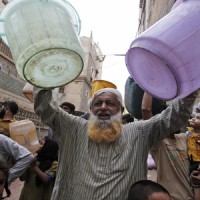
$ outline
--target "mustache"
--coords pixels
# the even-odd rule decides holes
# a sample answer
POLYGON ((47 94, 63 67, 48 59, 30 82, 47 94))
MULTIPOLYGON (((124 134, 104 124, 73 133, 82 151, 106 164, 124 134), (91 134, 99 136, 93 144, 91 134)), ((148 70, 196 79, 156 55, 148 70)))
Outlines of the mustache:
POLYGON ((106 110, 107 111, 99 111, 98 110, 97 115, 100 114, 106 114, 110 115, 111 114, 110 111, 106 110))
POLYGON ((108 111, 99 111, 97 115, 93 115, 95 114, 92 112, 90 113, 90 117, 89 121, 104 127, 104 128, 110 126, 113 122, 120 121, 121 121, 121 112, 120 110, 117 114, 113 115, 110 115, 112 114, 108 111), (111 116, 110 119, 104 120, 99 119, 98 116, 98 115, 102 115, 100 114, 107 114, 111 116))

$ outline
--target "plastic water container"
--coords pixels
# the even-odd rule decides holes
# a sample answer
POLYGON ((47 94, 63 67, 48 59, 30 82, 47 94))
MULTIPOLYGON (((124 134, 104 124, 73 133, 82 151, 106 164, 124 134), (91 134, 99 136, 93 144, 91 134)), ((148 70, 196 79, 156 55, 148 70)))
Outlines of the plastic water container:
POLYGON ((10 137, 15 141, 19 143, 21 145, 28 149, 28 150, 34 154, 40 148, 40 144, 38 139, 37 132, 35 126, 32 121, 31 121, 28 119, 24 120, 18 121, 11 123, 10 122, 9 129, 10 133, 10 137))
POLYGON ((0 16, 1 26, 1 30, 0 30, 3 40, 8 43, 19 75, 28 82, 36 86, 44 88, 55 88, 66 84, 72 81, 78 77, 82 71, 84 64, 85 54, 78 36, 80 32, 80 20, 78 14, 71 4, 63 0, 12 0, 3 10, 0 16))
POLYGON ((170 100, 174 98, 182 98, 197 90, 200 86, 200 66, 199 68, 200 58, 200 4, 200 0, 179 0, 174 6, 172 10, 164 17, 144 32, 132 42, 128 51, 125 57, 127 68, 131 76, 143 90, 148 92, 148 93, 156 98, 166 100, 170 100))
POLYGON ((116 90, 117 86, 111 82, 104 80, 95 80, 92 82, 91 97, 95 94, 94 93, 101 89, 106 88, 115 88, 116 90))

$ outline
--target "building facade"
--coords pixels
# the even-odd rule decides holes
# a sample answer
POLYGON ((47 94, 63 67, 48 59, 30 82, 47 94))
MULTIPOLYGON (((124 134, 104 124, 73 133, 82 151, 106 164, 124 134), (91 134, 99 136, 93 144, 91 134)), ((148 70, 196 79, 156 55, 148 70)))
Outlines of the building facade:
POLYGON ((33 104, 29 102, 29 100, 23 95, 22 90, 26 82, 22 79, 19 76, 16 69, 9 49, 7 45, 0 39, 0 104, 8 100, 14 101, 18 104, 19 108, 19 111, 15 118, 18 120, 29 119, 33 121, 37 128, 39 128, 45 131, 45 126, 41 123, 39 118, 35 115, 33 108, 33 104))
POLYGON ((138 35, 145 31, 145 30, 151 26, 167 14, 169 13, 173 5, 176 1, 177 0, 140 0, 140 6, 139 4, 140 9, 139 26, 138 31, 138 35))

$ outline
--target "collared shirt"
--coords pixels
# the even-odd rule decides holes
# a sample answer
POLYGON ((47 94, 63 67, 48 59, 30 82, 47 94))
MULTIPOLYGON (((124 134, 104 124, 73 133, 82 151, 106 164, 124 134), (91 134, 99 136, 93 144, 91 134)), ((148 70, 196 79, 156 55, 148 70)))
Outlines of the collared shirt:
POLYGON ((183 100, 177 100, 164 111, 160 114, 155 116, 148 120, 130 123, 122 126, 122 132, 119 140, 111 144, 97 144, 90 140, 87 133, 88 121, 82 118, 68 114, 62 110, 52 98, 52 92, 49 90, 41 90, 37 95, 35 99, 35 111, 41 118, 44 123, 56 130, 55 134, 61 139, 60 147, 57 176, 52 196, 52 200, 126 200, 128 196, 129 189, 133 183, 139 180, 146 179, 147 175, 147 158, 150 147, 157 141, 161 140, 165 137, 178 129, 185 124, 190 117, 193 103, 195 99, 194 94, 183 100))
POLYGON ((0 119, 0 132, 5 135, 10 137, 9 128, 9 124, 16 121, 16 119, 14 118, 12 119, 6 120, 0 119))
POLYGON ((193 192, 189 181, 189 162, 187 152, 187 136, 185 133, 174 134, 174 139, 168 138, 166 138, 160 142, 156 145, 152 146, 151 153, 156 163, 157 169, 157 182, 162 185, 167 189, 171 196, 172 200, 193 200, 194 198, 193 192))
POLYGON ((9 184, 17 178, 23 174, 26 169, 32 161, 33 157, 32 153, 30 152, 24 147, 20 145, 19 144, 8 137, 1 134, 0 135, 0 157, 7 161, 11 168, 10 169, 8 181, 9 184))

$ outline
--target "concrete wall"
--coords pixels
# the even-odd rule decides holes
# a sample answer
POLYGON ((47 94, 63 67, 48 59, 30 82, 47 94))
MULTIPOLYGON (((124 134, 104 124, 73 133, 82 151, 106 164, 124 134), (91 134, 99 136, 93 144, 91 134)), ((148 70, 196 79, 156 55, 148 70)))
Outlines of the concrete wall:
POLYGON ((169 12, 176 0, 141 0, 140 7, 140 15, 139 19, 140 23, 139 24, 139 28, 138 35, 145 31, 148 28, 158 21, 160 19, 165 16, 169 12))

